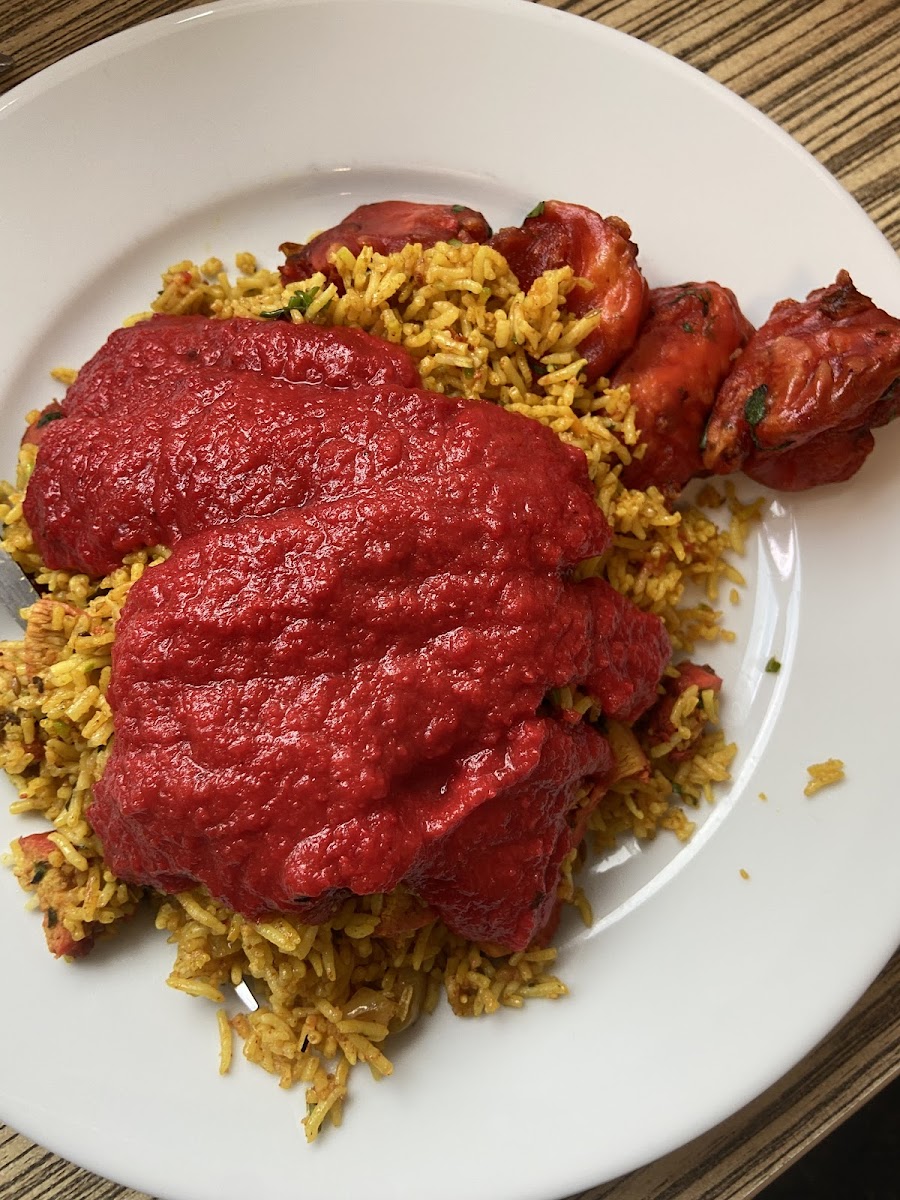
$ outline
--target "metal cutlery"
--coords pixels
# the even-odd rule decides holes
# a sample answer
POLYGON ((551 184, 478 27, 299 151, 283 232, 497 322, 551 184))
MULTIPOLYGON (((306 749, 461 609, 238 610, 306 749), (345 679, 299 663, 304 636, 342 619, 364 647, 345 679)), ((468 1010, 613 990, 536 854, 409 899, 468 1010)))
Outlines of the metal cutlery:
POLYGON ((27 622, 21 617, 21 609, 32 605, 38 597, 36 589, 11 556, 4 550, 0 550, 0 610, 5 611, 24 629, 27 622))

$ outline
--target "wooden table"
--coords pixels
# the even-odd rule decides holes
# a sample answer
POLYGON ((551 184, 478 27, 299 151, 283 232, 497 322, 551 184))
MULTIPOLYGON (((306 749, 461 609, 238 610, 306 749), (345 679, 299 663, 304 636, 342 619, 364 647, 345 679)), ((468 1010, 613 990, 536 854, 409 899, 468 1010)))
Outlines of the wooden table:
MULTIPOLYGON (((710 0, 703 4, 682 0, 655 6, 644 0, 545 0, 552 4, 631 33, 695 65, 742 95, 792 133, 844 183, 896 247, 900 250, 900 21, 895 0, 710 0)), ((747 1200, 900 1073, 900 957, 899 953, 836 1031, 776 1086, 724 1124, 678 1151, 632 1175, 583 1194, 584 1200, 747 1200)), ((15 56, 16 69, 0 77, 0 93, 74 50, 135 23, 184 8, 184 0, 43 0, 42 4, 0 0, 0 50, 15 56)), ((145 1200, 142 1196, 68 1164, 0 1125, 0 1200, 145 1200)))

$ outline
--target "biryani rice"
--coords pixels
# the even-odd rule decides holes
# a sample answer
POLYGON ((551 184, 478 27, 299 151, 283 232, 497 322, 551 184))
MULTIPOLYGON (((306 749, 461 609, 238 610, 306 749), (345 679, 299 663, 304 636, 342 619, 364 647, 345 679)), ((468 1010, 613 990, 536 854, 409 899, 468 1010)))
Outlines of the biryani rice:
POLYGON ((804 794, 809 797, 815 796, 821 789, 842 781, 845 777, 844 764, 842 760, 832 758, 820 763, 812 764, 806 768, 810 778, 804 789, 804 794))
MULTIPOLYGON (((261 1007, 232 1017, 217 1011, 220 1071, 230 1069, 232 1029, 242 1038, 244 1056, 278 1077, 283 1088, 302 1083, 307 1089, 306 1137, 313 1141, 325 1122, 341 1124, 351 1068, 365 1063, 377 1078, 393 1070, 381 1046, 446 996, 455 1014, 472 1017, 567 993, 553 971, 557 952, 551 947, 510 954, 456 937, 402 887, 392 894, 353 898, 325 925, 307 926, 286 915, 251 923, 199 890, 159 897, 114 878, 87 819, 92 787, 102 771, 114 725, 106 697, 115 627, 132 584, 169 553, 160 547, 127 556, 120 568, 101 580, 43 567, 22 514, 22 499, 37 451, 24 446, 15 483, 0 489, 5 546, 45 595, 31 609, 24 641, 0 645, 0 690, 5 724, 1 760, 19 792, 12 812, 42 814, 53 826, 53 850, 39 871, 13 842, 12 868, 46 914, 51 910, 76 942, 131 916, 143 898, 156 905, 156 923, 176 948, 170 986, 221 1005, 230 988, 247 979, 261 1007)), ((359 327, 406 348, 417 363, 425 388, 495 403, 542 423, 585 453, 598 502, 615 532, 609 552, 580 566, 580 576, 603 575, 635 604, 662 617, 677 652, 690 653, 697 643, 733 639, 716 607, 722 587, 745 582, 727 555, 742 552, 760 503, 741 504, 731 485, 703 488, 699 506, 673 510, 655 488, 632 492, 619 483, 620 468, 642 453, 627 389, 584 384, 578 345, 595 321, 566 313, 565 300, 576 280, 569 268, 547 272, 523 293, 502 257, 488 246, 440 244, 430 250, 411 245, 394 255, 337 253, 344 294, 321 275, 283 287, 278 273, 261 268, 249 252, 237 255, 238 274, 230 278, 219 259, 177 263, 165 272, 152 312, 260 317, 359 327), (704 509, 727 511, 728 526, 718 527, 704 509), (698 587, 702 600, 686 600, 698 587)), ((719 729, 716 696, 691 688, 680 697, 673 716, 674 734, 664 748, 642 747, 633 730, 609 723, 620 775, 589 819, 590 836, 596 849, 610 848, 623 833, 649 839, 665 828, 686 841, 694 827, 684 808, 713 799, 713 785, 727 779, 735 750, 719 729), (695 750, 685 762, 672 762, 669 752, 692 742, 695 750)), ((586 852, 582 846, 564 865, 559 897, 591 922, 590 904, 572 877, 586 852)), ((560 688, 554 703, 589 717, 598 713, 591 698, 560 688)), ((62 368, 55 377, 68 384, 75 373, 62 368)))

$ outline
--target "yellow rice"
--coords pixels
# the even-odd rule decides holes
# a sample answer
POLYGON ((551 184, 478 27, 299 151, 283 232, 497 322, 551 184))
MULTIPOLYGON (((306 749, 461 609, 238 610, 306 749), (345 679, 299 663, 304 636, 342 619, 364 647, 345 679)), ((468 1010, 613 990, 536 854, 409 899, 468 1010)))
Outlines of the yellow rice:
POLYGON ((804 794, 810 798, 823 788, 841 781, 845 778, 844 761, 832 758, 822 763, 812 764, 806 768, 810 778, 804 789, 804 794))
MULTIPOLYGON (((288 915, 251 923, 197 889, 177 896, 149 896, 111 875, 89 823, 90 789, 102 771, 114 725, 106 698, 115 625, 132 584, 168 554, 160 547, 127 556, 122 566, 101 581, 44 567, 35 551, 21 504, 36 451, 28 445, 21 451, 16 481, 0 488, 3 545, 47 593, 31 610, 25 641, 0 645, 0 688, 5 724, 0 760, 18 791, 12 811, 41 813, 53 826, 54 850, 38 872, 13 842, 12 867, 46 912, 48 905, 76 941, 128 918, 143 898, 156 905, 156 924, 176 947, 170 986, 221 1005, 233 987, 248 979, 261 1007, 232 1017, 218 1009, 220 1071, 230 1069, 233 1030, 241 1037, 244 1056, 277 1076, 282 1086, 306 1086, 305 1136, 314 1140, 325 1121, 341 1124, 351 1068, 364 1062, 376 1078, 392 1073, 383 1045, 446 996, 456 1014, 473 1017, 522 1006, 528 998, 562 998, 567 988, 553 973, 556 950, 540 947, 512 955, 452 935, 404 891, 349 900, 328 924, 307 927, 288 915)), ((720 623, 719 591, 745 583, 727 556, 742 552, 759 504, 741 504, 731 484, 704 487, 698 505, 673 509, 653 487, 645 493, 623 488, 620 467, 642 453, 627 389, 585 385, 577 346, 594 322, 567 314, 565 300, 575 281, 569 268, 548 272, 523 294, 504 260, 490 247, 442 244, 428 251, 412 245, 394 255, 337 253, 344 295, 320 275, 286 287, 247 252, 238 255, 233 279, 218 259, 178 263, 164 273, 154 312, 257 316, 285 308, 302 291, 307 311, 290 310, 291 320, 358 326, 408 349, 427 388, 496 403, 542 423, 585 452, 598 503, 615 530, 608 554, 580 566, 582 577, 603 574, 616 588, 665 622, 678 658, 699 643, 734 639, 720 623), (726 524, 716 525, 708 509, 726 514, 726 524)), ((624 832, 648 839, 664 828, 686 841, 694 827, 684 808, 712 799, 714 784, 727 780, 735 749, 719 730, 715 695, 690 688, 680 698, 673 714, 674 735, 664 748, 646 749, 632 730, 612 722, 609 731, 621 775, 589 820, 594 848, 610 847, 624 832), (694 741, 696 750, 686 762, 671 762, 669 752, 694 741)), ((591 922, 590 905, 572 876, 587 851, 583 845, 565 865, 559 896, 591 922)), ((596 716, 592 698, 561 688, 553 697, 560 707, 596 716)), ((54 377, 68 385, 76 373, 61 367, 54 377)))

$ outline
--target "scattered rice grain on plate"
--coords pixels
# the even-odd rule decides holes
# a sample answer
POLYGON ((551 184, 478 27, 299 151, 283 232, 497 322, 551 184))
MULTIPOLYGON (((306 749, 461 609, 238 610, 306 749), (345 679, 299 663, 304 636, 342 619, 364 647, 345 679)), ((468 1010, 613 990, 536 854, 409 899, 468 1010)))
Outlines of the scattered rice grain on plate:
POLYGON ((810 798, 823 788, 842 781, 845 777, 844 764, 842 760, 831 758, 822 763, 812 764, 806 768, 811 778, 804 788, 804 794, 810 798))

